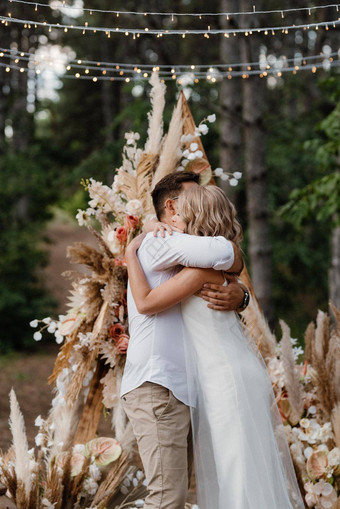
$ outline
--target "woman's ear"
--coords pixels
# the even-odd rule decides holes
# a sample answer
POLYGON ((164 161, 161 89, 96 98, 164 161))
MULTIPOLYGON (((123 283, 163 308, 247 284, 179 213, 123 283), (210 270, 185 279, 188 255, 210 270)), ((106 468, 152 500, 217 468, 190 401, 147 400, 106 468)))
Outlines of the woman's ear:
POLYGON ((172 215, 175 215, 176 212, 174 204, 174 200, 173 200, 170 198, 168 198, 165 202, 164 206, 167 211, 172 215))

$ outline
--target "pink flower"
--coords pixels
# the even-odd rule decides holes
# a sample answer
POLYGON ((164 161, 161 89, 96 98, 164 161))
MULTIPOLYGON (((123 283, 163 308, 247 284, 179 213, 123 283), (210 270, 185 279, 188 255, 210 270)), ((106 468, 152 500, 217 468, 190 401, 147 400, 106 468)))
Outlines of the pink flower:
POLYGON ((117 228, 116 233, 116 237, 121 244, 125 244, 127 240, 128 234, 128 230, 125 226, 121 226, 117 228))
POLYGON ((126 354, 129 342, 129 336, 126 334, 122 334, 117 341, 116 339, 115 342, 115 343, 118 349, 121 354, 126 354))
POLYGON ((128 230, 132 229, 136 229, 139 223, 139 219, 138 216, 131 215, 127 215, 125 218, 125 226, 128 230))
POLYGON ((109 331, 110 337, 114 340, 118 340, 121 335, 125 333, 125 329, 123 325, 119 323, 117 323, 110 326, 109 331))

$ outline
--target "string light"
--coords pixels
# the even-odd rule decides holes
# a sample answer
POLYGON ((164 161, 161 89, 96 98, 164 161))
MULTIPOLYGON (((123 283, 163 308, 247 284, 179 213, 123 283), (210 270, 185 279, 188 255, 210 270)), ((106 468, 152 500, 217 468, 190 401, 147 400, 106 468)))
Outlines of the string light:
MULTIPOLYGON (((335 8, 338 12, 340 4, 336 3, 325 5, 320 5, 312 7, 302 7, 282 9, 266 10, 257 10, 254 4, 253 10, 244 12, 240 11, 232 12, 218 12, 213 13, 209 12, 199 13, 158 12, 144 11, 125 11, 101 9, 87 8, 81 7, 82 11, 87 12, 91 15, 95 12, 110 14, 115 14, 117 18, 121 15, 133 15, 146 17, 148 16, 159 16, 170 17, 173 22, 175 16, 180 17, 197 18, 202 19, 202 17, 214 17, 225 16, 228 21, 230 16, 237 16, 265 14, 274 14, 279 13, 283 19, 284 14, 308 11, 309 15, 311 11, 329 8, 335 8)), ((34 6, 35 10, 38 10, 38 7, 47 8, 54 10, 56 10, 56 8, 49 4, 36 2, 32 2, 25 0, 7 0, 11 3, 22 4, 34 6)), ((65 5, 65 1, 62 6, 71 10, 73 9, 79 12, 79 7, 65 5)))
MULTIPOLYGON (((289 72, 296 73, 305 70, 310 70, 314 73, 316 73, 318 69, 324 69, 324 63, 318 63, 316 64, 308 64, 302 67, 298 66, 283 68, 281 70, 273 69, 265 71, 255 70, 251 70, 246 73, 243 71, 234 71, 222 74, 218 77, 222 79, 225 78, 230 79, 238 77, 245 79, 247 79, 251 76, 258 76, 261 78, 271 75, 281 77, 283 73, 289 72)), ((82 76, 79 72, 72 75, 66 75, 58 77, 61 79, 67 79, 90 80, 94 82, 101 81, 123 81, 127 83, 135 82, 150 78, 148 73, 144 73, 142 78, 140 75, 131 77, 117 76, 91 76, 86 73, 82 76)), ((192 75, 193 82, 198 83, 200 79, 204 79, 211 83, 215 83, 219 80, 214 76, 210 75, 206 76, 206 75, 201 76, 196 74, 197 75, 192 75)), ((4 67, 6 71, 17 70, 22 73, 26 71, 27 73, 30 69, 13 65, 4 64, 0 62, 0 67, 4 67)), ((182 77, 176 78, 176 75, 162 77, 162 81, 168 81, 177 79, 177 83, 182 84, 182 77)), ((340 67, 340 60, 335 61, 331 59, 328 59, 329 65, 327 69, 340 67)), ((38 69, 35 70, 37 75, 42 72, 38 69)))
MULTIPOLYGON (((254 62, 242 62, 230 64, 195 64, 187 65, 181 64, 173 65, 157 64, 157 67, 153 64, 135 64, 108 62, 101 62, 89 60, 85 60, 77 58, 69 61, 66 67, 67 72, 73 69, 82 70, 97 70, 102 72, 121 73, 140 73, 155 71, 160 72, 160 75, 169 75, 195 71, 196 75, 205 76, 205 72, 213 73, 215 70, 221 73, 226 72, 230 72, 241 67, 246 68, 250 70, 261 65, 260 61, 254 62)), ((41 56, 39 62, 35 53, 23 52, 16 51, 12 49, 0 47, 0 58, 6 58, 13 59, 16 64, 20 61, 31 61, 34 57, 34 65, 37 66, 46 62, 51 65, 59 61, 55 58, 52 59, 41 56)), ((306 57, 300 57, 304 66, 308 61, 313 61, 319 59, 326 59, 333 60, 333 57, 340 56, 340 49, 327 54, 310 55, 306 57)), ((286 66, 289 63, 295 62, 296 57, 287 58, 286 56, 280 56, 286 66)), ((266 69, 271 69, 271 67, 267 62, 266 69)), ((60 59, 60 63, 64 62, 60 59)))
MULTIPOLYGON (((56 23, 38 22, 5 16, 0 16, 1 22, 5 24, 11 23, 18 24, 22 24, 31 29, 32 24, 36 27, 41 26, 45 27, 46 25, 58 29, 64 29, 65 32, 69 29, 80 30, 84 33, 90 31, 97 32, 104 32, 109 37, 112 30, 116 33, 128 35, 132 34, 138 36, 146 33, 152 35, 178 35, 182 36, 191 35, 202 35, 209 38, 211 35, 228 34, 233 33, 234 35, 247 33, 252 36, 254 32, 248 28, 226 29, 213 29, 211 30, 197 29, 186 30, 182 29, 171 30, 165 29, 138 28, 100 27, 72 25, 68 25, 56 23)), ((270 30, 273 35, 278 31, 288 33, 289 30, 308 29, 317 29, 320 27, 325 27, 331 24, 335 28, 340 22, 339 18, 335 20, 325 21, 316 23, 302 24, 297 25, 295 24, 287 26, 261 27, 256 28, 255 33, 264 33, 266 36, 270 30)))

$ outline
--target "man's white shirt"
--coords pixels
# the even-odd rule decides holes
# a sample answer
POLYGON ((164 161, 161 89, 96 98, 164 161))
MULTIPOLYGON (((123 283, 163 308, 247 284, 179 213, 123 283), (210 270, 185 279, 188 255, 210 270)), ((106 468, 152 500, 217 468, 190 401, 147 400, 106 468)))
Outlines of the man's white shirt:
MULTIPOLYGON (((130 339, 127 353, 127 357, 120 392, 121 396, 140 386, 146 381, 159 384, 171 390, 177 399, 188 405, 188 396, 184 349, 184 334, 181 309, 180 303, 167 310, 151 316, 140 314, 137 309, 128 284, 127 297, 130 339)), ((189 267, 212 268, 216 270, 228 270, 234 262, 234 253, 232 244, 223 237, 201 237, 174 232, 171 236, 167 234, 165 238, 155 237, 150 233, 146 236, 138 251, 138 257, 148 282, 151 288, 157 287, 178 273, 183 266, 189 267)))

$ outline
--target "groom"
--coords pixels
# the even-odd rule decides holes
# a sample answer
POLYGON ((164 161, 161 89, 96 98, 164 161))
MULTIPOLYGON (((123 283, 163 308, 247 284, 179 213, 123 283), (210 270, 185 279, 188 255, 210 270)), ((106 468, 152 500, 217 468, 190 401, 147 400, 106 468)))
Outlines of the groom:
MULTIPOLYGON (((148 483, 149 492, 143 509, 184 509, 189 484, 192 461, 190 415, 185 364, 181 308, 180 304, 155 315, 147 316, 139 313, 128 287, 128 303, 130 339, 121 389, 122 404, 133 428, 148 483)), ((174 232, 163 237, 155 237, 150 232, 144 239, 138 251, 138 257, 150 286, 154 288, 177 273, 182 266, 209 268, 238 272, 241 267, 241 257, 238 249, 230 242, 221 238, 189 236, 174 232)), ((168 225, 173 224, 171 220, 176 211, 176 201, 180 193, 189 187, 198 185, 199 176, 190 172, 178 172, 165 177, 155 186, 152 197, 158 219, 168 225)), ((237 283, 232 283, 225 287, 209 284, 200 293, 213 309, 224 310, 240 310, 246 306, 246 291, 237 283)))

